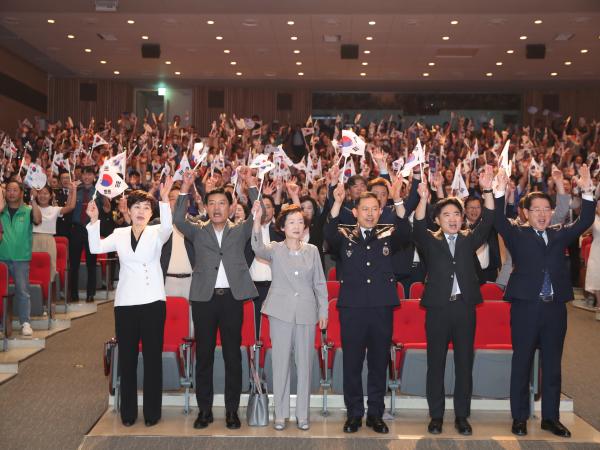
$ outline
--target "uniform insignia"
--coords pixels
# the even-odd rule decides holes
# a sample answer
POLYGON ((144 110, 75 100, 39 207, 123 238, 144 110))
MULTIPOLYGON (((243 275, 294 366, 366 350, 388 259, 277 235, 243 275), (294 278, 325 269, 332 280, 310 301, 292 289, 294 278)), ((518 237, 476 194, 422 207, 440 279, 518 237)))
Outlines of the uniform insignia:
POLYGON ((347 249, 346 252, 347 257, 350 258, 353 252, 351 249, 347 249))
POLYGON ((383 250, 383 255, 385 256, 389 256, 390 252, 390 248, 386 245, 384 245, 383 250))

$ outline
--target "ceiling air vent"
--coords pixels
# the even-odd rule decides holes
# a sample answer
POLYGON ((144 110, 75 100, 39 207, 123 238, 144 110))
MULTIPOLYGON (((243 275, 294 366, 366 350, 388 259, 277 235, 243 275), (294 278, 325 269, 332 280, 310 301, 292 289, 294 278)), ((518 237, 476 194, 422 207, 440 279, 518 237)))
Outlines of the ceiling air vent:
POLYGON ((95 8, 96 12, 116 12, 118 7, 118 0, 95 0, 95 8))

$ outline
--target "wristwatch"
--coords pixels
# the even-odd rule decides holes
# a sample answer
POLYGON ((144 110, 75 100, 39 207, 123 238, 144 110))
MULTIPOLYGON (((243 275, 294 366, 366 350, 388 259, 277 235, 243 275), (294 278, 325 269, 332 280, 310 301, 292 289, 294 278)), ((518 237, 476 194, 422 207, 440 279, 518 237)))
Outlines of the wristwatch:
POLYGON ((395 200, 394 205, 395 206, 399 206, 403 205, 403 201, 404 202, 402 198, 401 200, 400 200, 396 202, 395 200))
POLYGON ((482 191, 484 194, 489 193, 493 193, 493 189, 485 189, 482 191))

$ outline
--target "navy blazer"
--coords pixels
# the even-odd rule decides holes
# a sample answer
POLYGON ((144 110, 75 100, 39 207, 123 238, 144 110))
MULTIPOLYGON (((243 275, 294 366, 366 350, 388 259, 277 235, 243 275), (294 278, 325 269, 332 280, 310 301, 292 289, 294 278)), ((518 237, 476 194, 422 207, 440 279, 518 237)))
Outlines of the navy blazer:
POLYGON ((504 214, 504 205, 505 199, 503 195, 495 200, 496 204, 494 226, 503 238, 512 257, 513 267, 505 292, 505 299, 510 301, 521 300, 537 301, 543 286, 544 272, 549 271, 555 301, 567 302, 573 299, 574 295, 571 283, 570 272, 567 268, 565 257, 565 250, 572 242, 592 225, 595 217, 595 201, 583 200, 580 217, 572 223, 565 226, 557 225, 546 228, 548 244, 539 236, 531 226, 518 224, 514 221, 509 221, 504 214))

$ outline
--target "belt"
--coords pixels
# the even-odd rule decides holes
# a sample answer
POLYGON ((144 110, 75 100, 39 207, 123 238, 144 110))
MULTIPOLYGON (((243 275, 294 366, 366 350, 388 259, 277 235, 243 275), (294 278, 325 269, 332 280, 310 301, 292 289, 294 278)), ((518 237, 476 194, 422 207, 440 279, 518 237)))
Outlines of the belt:
POLYGON ((221 296, 225 295, 230 293, 230 288, 215 288, 214 291, 214 295, 221 296))
POLYGON ((413 261, 411 267, 414 268, 418 267, 420 264, 421 263, 417 261, 413 261))
POLYGON ((552 293, 551 295, 545 295, 547 296, 541 295, 540 294, 539 299, 544 302, 549 303, 554 301, 552 293))
POLYGON ((186 278, 191 277, 191 274, 182 273, 178 274, 174 274, 168 273, 166 275, 167 277, 180 278, 186 278))
POLYGON ((453 302, 458 300, 462 300, 463 296, 461 293, 459 293, 457 294, 451 295, 449 299, 450 302, 453 302))

